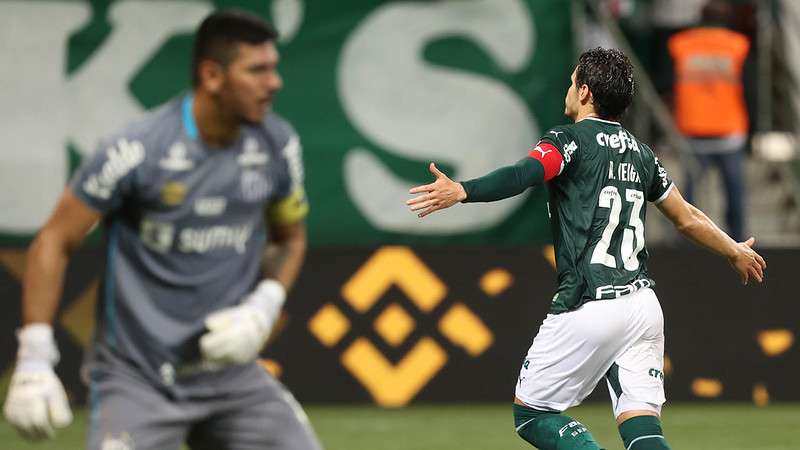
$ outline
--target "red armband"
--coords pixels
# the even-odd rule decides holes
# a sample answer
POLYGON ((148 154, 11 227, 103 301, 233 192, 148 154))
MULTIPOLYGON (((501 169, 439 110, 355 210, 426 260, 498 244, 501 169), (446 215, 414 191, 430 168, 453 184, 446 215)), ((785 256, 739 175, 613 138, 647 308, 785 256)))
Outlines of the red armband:
POLYGON ((551 144, 544 142, 540 142, 531 151, 528 156, 538 160, 542 165, 544 169, 544 180, 547 181, 559 175, 563 168, 564 164, 563 158, 559 151, 551 144))

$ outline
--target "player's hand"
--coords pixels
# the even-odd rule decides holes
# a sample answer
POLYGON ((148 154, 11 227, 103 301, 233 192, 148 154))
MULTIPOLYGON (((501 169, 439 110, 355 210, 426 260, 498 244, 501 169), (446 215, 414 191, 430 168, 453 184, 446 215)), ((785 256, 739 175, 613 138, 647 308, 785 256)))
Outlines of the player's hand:
POLYGON ((276 280, 265 280, 237 306, 222 309, 209 315, 205 321, 208 331, 200 339, 200 348, 204 359, 217 364, 228 365, 234 365, 245 364, 255 360, 269 336, 273 326, 279 314, 285 299, 286 293, 284 287, 276 280))
POLYGON ((466 193, 461 183, 455 182, 449 178, 437 168, 434 163, 430 163, 429 169, 436 179, 433 183, 414 187, 408 192, 411 194, 422 194, 411 199, 406 202, 412 211, 417 212, 418 217, 422 218, 435 211, 447 208, 454 204, 466 199, 466 193))
POLYGON ((737 243, 735 253, 727 259, 733 268, 740 276, 741 281, 743 285, 747 284, 751 276, 760 283, 763 282, 764 272, 767 266, 765 260, 751 248, 756 240, 751 236, 747 241, 737 243))
POLYGON ((59 358, 50 326, 45 324, 32 324, 24 327, 18 332, 19 344, 18 361, 11 379, 4 407, 5 419, 25 437, 34 440, 55 436, 55 428, 64 428, 72 422, 72 414, 63 385, 52 369, 59 358))

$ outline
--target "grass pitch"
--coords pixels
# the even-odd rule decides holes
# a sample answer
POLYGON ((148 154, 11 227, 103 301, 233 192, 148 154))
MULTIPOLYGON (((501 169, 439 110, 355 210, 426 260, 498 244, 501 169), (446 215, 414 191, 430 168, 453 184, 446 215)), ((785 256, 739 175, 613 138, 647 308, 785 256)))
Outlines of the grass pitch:
MULTIPOLYGON (((461 405, 425 405, 399 409, 383 409, 367 406, 310 405, 305 408, 326 450, 507 450, 532 448, 514 434, 510 404, 465 404, 461 405)), ((668 404, 663 419, 666 436, 674 450, 800 450, 800 404, 776 404, 760 409, 748 404, 668 404)), ((23 442, 6 423, 0 421, 0 450, 78 450, 84 448, 86 414, 78 410, 75 423, 67 430, 63 430, 55 440, 34 444, 23 442)), ((587 425, 599 442, 608 450, 623 449, 609 407, 605 404, 590 404, 569 410, 569 414, 587 425)))

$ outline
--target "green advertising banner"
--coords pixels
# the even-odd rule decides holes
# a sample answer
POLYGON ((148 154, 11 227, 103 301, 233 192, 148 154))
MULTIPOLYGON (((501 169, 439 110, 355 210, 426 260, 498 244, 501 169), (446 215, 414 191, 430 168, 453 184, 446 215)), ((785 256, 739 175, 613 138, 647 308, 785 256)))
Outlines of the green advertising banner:
POLYGON ((309 198, 312 205, 309 226, 311 244, 483 242, 510 243, 547 241, 549 237, 544 192, 534 192, 488 205, 457 206, 446 213, 420 220, 405 208, 408 188, 431 179, 426 166, 432 160, 455 179, 471 178, 521 158, 546 128, 563 122, 563 101, 574 59, 568 2, 558 0, 326 1, 322 0, 200 1, 95 0, 91 1, 0 1, 0 57, 9 64, 0 74, 0 143, 0 244, 24 244, 45 220, 70 174, 100 138, 188 88, 192 32, 202 18, 215 8, 233 6, 249 9, 271 19, 280 32, 281 70, 285 83, 274 108, 296 126, 303 145, 309 198))

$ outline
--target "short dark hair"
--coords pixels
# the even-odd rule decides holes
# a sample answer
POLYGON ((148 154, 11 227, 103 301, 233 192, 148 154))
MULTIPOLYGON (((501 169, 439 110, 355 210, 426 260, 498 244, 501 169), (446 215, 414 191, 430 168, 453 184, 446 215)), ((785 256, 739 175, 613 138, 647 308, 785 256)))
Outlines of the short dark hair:
POLYGON ((734 14, 733 8, 731 4, 722 0, 710 0, 702 7, 701 18, 701 23, 705 25, 725 26, 729 26, 734 14))
POLYGON ((226 66, 236 57, 238 43, 258 44, 276 40, 278 35, 276 30, 269 22, 254 14, 239 9, 226 9, 214 12, 205 18, 198 28, 194 40, 192 55, 192 82, 194 87, 199 86, 199 64, 207 58, 226 66))
POLYGON ((582 53, 579 58, 579 62, 576 69, 576 87, 587 85, 592 95, 596 112, 602 118, 620 118, 632 102, 635 90, 632 65, 624 53, 617 49, 606 49, 598 47, 582 53))

